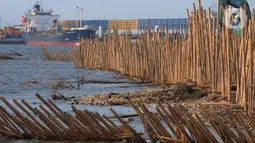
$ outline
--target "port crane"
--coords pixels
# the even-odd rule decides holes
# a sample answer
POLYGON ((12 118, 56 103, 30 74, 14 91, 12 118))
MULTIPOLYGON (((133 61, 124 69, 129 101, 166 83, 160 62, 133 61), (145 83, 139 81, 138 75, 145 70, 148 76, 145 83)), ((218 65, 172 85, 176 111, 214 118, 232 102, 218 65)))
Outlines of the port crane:
POLYGON ((55 26, 58 26, 59 25, 68 19, 75 11, 79 10, 80 12, 80 28, 82 25, 82 14, 83 8, 79 6, 77 6, 74 10, 67 15, 64 19, 55 24, 55 26))

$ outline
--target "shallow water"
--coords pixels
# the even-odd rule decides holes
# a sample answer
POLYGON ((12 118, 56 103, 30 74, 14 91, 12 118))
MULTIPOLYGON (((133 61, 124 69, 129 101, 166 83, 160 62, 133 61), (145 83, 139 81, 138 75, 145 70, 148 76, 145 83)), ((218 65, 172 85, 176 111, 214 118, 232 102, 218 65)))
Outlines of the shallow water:
MULTIPOLYGON (((43 60, 42 51, 40 46, 14 45, 0 45, 0 53, 9 53, 16 52, 22 54, 22 58, 27 60, 14 60, 0 61, 0 95, 6 98, 10 103, 14 99, 19 100, 24 99, 28 102, 33 106, 37 106, 42 103, 34 96, 37 92, 46 99, 51 99, 52 89, 48 82, 55 82, 62 78, 68 81, 72 81, 73 86, 77 87, 77 71, 80 77, 85 77, 86 80, 99 81, 114 81, 120 76, 117 72, 99 70, 83 69, 78 69, 70 62, 49 61, 43 60), (32 82, 37 81, 41 84, 28 84, 28 82, 32 82)), ((127 92, 140 90, 146 88, 158 88, 158 86, 148 86, 139 84, 135 84, 135 82, 127 78, 122 78, 117 80, 123 82, 127 82, 129 83, 113 84, 87 84, 81 85, 80 90, 74 89, 65 89, 57 91, 65 96, 88 95, 104 93, 117 92, 127 92)), ((74 105, 80 109, 86 109, 93 112, 96 112, 109 116, 113 115, 109 112, 109 108, 112 108, 116 110, 118 114, 135 114, 134 110, 129 107, 121 106, 114 106, 112 107, 106 106, 74 105)), ((63 111, 71 113, 71 107, 72 105, 67 102, 69 101, 54 101, 63 111)), ((138 118, 134 118, 136 119, 131 124, 137 131, 142 132, 143 130, 140 123, 141 122, 138 118)), ((54 50, 67 50, 73 47, 48 47, 49 49, 54 50)), ((6 106, 1 102, 0 102, 2 106, 6 106)), ((17 141, 20 142, 25 142, 23 141, 17 141)))
MULTIPOLYGON (((99 70, 83 69, 78 69, 70 62, 48 61, 43 59, 41 48, 40 46, 14 45, 0 45, 0 53, 7 53, 16 52, 22 54, 27 60, 14 60, 0 61, 0 95, 1 95, 8 99, 25 99, 29 102, 37 102, 37 101, 34 95, 37 93, 41 94, 45 98, 50 98, 52 90, 49 84, 57 81, 62 78, 68 81, 71 81, 73 86, 77 87, 77 71, 79 76, 91 81, 114 81, 120 76, 117 72, 99 70), (34 81, 41 83, 39 84, 28 84, 34 81)), ((57 91, 65 96, 86 95, 115 92, 124 92, 135 91, 149 87, 144 85, 139 85, 131 82, 136 82, 126 78, 122 78, 117 80, 121 82, 127 82, 129 83, 113 84, 102 84, 90 83, 81 85, 80 90, 74 89, 65 89, 57 91)), ((73 47, 48 47, 49 49, 54 50, 67 50, 73 47)))

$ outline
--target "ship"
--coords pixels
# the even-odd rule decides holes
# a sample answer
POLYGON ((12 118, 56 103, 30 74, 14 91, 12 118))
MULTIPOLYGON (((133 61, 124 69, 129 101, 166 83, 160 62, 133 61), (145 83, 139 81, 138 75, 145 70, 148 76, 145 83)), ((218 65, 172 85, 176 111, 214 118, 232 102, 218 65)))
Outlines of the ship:
POLYGON ((15 27, 11 26, 6 26, 1 29, 0 30, 0 44, 25 44, 24 40, 21 38, 19 29, 15 27))
POLYGON ((29 10, 22 16, 21 21, 23 26, 22 26, 20 30, 20 34, 22 38, 27 45, 41 45, 50 46, 48 45, 55 46, 78 46, 79 42, 82 38, 87 39, 93 39, 95 36, 96 30, 88 26, 84 26, 83 28, 81 23, 79 28, 75 28, 63 29, 60 23, 64 20, 59 21, 60 15, 57 15, 53 14, 53 10, 50 6, 46 11, 42 7, 42 3, 38 2, 36 2, 31 10, 29 10))

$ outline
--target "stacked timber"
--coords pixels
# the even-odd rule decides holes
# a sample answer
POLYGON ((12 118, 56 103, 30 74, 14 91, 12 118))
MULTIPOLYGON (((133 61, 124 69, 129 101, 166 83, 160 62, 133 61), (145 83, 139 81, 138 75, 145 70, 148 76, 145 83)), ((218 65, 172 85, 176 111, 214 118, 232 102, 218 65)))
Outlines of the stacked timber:
POLYGON ((109 20, 109 25, 108 29, 111 30, 115 29, 116 28, 121 30, 130 29, 138 29, 138 21, 137 19, 135 20, 109 20))

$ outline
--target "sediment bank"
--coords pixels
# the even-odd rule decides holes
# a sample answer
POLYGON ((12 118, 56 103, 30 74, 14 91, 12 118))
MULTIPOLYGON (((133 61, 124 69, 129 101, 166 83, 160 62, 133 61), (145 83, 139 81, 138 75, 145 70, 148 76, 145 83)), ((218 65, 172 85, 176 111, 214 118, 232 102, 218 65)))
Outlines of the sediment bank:
POLYGON ((27 60, 26 56, 25 58, 24 55, 21 54, 13 51, 5 53, 0 53, 0 60, 27 60))
POLYGON ((0 60, 13 60, 14 58, 8 55, 7 55, 0 53, 0 60))
POLYGON ((199 100, 203 98, 208 96, 208 93, 205 91, 203 91, 197 87, 193 87, 186 84, 175 84, 177 85, 172 85, 168 87, 165 87, 161 89, 148 89, 135 92, 121 93, 98 94, 97 95, 81 96, 77 97, 71 102, 74 104, 98 105, 114 106, 115 105, 128 105, 129 103, 129 99, 134 103, 141 103, 149 105, 155 104, 159 103, 159 102, 163 104, 178 103, 186 101, 199 100))

